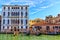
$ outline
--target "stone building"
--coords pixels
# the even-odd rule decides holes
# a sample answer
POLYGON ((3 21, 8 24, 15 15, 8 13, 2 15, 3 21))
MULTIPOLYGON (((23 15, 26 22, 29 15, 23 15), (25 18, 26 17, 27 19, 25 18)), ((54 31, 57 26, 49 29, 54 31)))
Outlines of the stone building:
POLYGON ((7 32, 13 31, 14 27, 17 29, 27 29, 29 27, 28 20, 28 7, 30 6, 26 5, 3 5, 2 8, 2 17, 1 30, 2 32, 9 31, 7 32))

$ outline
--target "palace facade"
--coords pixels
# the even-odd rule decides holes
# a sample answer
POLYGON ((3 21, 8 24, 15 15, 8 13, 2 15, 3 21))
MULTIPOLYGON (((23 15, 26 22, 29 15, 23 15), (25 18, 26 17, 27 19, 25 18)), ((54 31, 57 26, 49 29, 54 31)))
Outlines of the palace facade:
POLYGON ((8 31, 9 32, 13 31, 14 27, 16 27, 16 29, 27 29, 29 27, 28 24, 29 26, 28 21, 28 7, 30 6, 26 5, 3 5, 2 10, 2 16, 1 29, 2 32, 8 31))

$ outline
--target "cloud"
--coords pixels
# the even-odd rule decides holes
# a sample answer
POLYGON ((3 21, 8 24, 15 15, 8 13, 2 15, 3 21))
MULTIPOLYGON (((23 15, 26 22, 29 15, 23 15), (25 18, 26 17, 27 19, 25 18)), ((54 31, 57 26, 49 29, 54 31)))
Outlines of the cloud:
POLYGON ((47 8, 51 7, 60 3, 60 1, 56 1, 56 2, 50 4, 46 6, 43 6, 39 8, 37 8, 35 12, 34 12, 30 14, 34 14, 43 10, 47 8))
POLYGON ((35 10, 37 11, 34 12, 30 14, 34 14, 43 10, 46 8, 48 8, 54 5, 52 4, 51 4, 47 6, 43 6, 35 10))
POLYGON ((11 3, 15 4, 13 3, 18 4, 19 3, 21 5, 26 5, 35 6, 34 1, 28 0, 14 0, 10 2, 11 5, 11 3))
POLYGON ((34 0, 35 5, 36 4, 40 4, 44 2, 45 1, 47 0, 34 0))
POLYGON ((2 1, 1 4, 4 5, 13 5, 17 4, 24 5, 29 5, 30 9, 32 7, 36 7, 36 5, 45 1, 46 0, 8 0, 10 1, 6 0, 1 0, 0 1, 2 1))
POLYGON ((57 2, 53 2, 49 5, 41 7, 42 8, 48 8, 54 5, 56 5, 60 3, 60 1, 55 1, 57 2))
POLYGON ((45 1, 46 0, 13 0, 9 2, 9 4, 13 3, 14 4, 18 3, 24 5, 29 5, 29 7, 36 7, 36 5, 41 3, 45 1))
POLYGON ((51 4, 46 6, 40 7, 43 8, 48 8, 54 5, 55 4, 51 4))
MULTIPOLYGON (((14 4, 23 5, 29 5, 29 8, 31 8, 33 7, 33 10, 36 10, 30 14, 34 14, 42 10, 50 7, 58 3, 60 3, 59 1, 57 2, 58 1, 54 2, 51 0, 49 0, 51 3, 51 4, 46 5, 48 6, 42 6, 39 4, 45 3, 43 2, 48 1, 46 0, 0 0, 2 6, 3 5, 16 5, 14 4), (38 4, 39 7, 37 7, 38 4), (34 8, 35 7, 37 8, 34 8)), ((30 10, 31 10, 32 9, 30 9, 30 10)))
POLYGON ((30 14, 35 14, 43 10, 44 9, 39 8, 41 9, 35 9, 37 10, 33 12, 30 14))
POLYGON ((36 7, 35 2, 31 0, 8 0, 10 1, 6 0, 0 0, 1 5, 29 5, 29 8, 34 7, 36 7))

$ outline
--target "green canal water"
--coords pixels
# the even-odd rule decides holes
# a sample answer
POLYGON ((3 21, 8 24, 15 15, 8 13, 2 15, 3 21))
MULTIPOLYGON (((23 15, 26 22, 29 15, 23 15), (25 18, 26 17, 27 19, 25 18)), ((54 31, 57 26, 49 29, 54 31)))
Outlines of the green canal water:
POLYGON ((0 34, 0 40, 60 40, 60 35, 43 35, 37 36, 33 35, 25 36, 23 35, 13 36, 13 34, 0 34))

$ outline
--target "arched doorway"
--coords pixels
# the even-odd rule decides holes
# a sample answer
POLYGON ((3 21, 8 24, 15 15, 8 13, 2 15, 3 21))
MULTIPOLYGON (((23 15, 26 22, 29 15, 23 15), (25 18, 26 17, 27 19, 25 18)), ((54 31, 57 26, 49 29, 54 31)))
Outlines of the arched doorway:
POLYGON ((15 26, 13 30, 16 31, 17 31, 17 28, 15 26))
POLYGON ((19 31, 17 27, 15 27, 13 28, 14 34, 14 35, 18 35, 19 33, 19 31))

